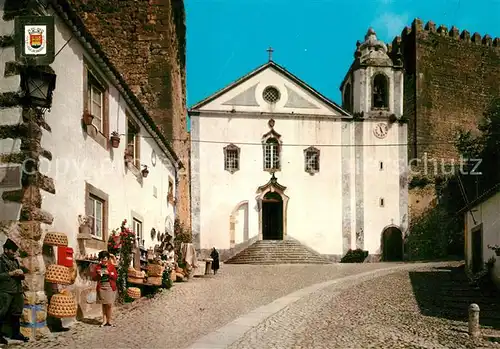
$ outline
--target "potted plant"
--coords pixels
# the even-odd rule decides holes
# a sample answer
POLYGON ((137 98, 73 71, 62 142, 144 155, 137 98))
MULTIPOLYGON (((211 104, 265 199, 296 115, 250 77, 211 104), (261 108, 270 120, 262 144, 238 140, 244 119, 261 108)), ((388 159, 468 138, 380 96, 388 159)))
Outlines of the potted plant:
POLYGON ((111 133, 110 142, 113 148, 118 148, 120 143, 120 137, 117 131, 114 131, 111 133))
POLYGON ((143 177, 146 178, 148 176, 149 172, 148 167, 147 165, 143 165, 144 167, 142 171, 141 172, 143 177))
POLYGON ((500 246, 498 245, 488 245, 487 247, 495 252, 496 256, 499 256, 500 258, 500 246))
POLYGON ((85 110, 82 117, 83 123, 87 126, 88 126, 92 125, 94 117, 88 110, 85 110))

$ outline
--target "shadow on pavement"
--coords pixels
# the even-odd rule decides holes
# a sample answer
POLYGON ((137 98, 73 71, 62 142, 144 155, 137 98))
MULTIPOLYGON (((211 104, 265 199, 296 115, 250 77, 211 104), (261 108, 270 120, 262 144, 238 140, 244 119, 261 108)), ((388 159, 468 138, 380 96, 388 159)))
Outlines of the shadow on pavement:
POLYGON ((500 292, 493 287, 482 289, 475 288, 469 285, 468 279, 465 273, 464 266, 457 267, 441 267, 432 269, 432 271, 413 271, 409 273, 413 291, 422 315, 427 316, 443 318, 456 321, 468 321, 468 306, 472 303, 478 304, 480 308, 480 322, 481 326, 488 327, 495 329, 500 329, 500 292))

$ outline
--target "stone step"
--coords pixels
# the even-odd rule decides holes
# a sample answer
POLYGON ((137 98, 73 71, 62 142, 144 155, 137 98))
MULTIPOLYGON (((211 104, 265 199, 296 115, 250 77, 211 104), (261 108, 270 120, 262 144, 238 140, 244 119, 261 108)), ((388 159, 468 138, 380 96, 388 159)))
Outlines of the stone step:
POLYGON ((311 249, 303 245, 299 242, 293 239, 286 240, 264 240, 258 241, 224 262, 227 264, 305 264, 329 264, 328 259, 311 249))

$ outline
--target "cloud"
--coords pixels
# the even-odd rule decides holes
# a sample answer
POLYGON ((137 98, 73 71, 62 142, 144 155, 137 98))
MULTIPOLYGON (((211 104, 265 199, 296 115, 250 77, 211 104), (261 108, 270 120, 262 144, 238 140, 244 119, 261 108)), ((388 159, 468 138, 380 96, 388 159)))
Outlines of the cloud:
MULTIPOLYGON (((393 37, 400 35, 404 27, 408 25, 408 14, 398 14, 390 12, 386 12, 379 16, 373 25, 375 30, 383 30, 379 33, 383 36, 386 36, 386 39, 392 40, 393 37)), ((385 1, 391 1, 389 0, 382 0, 385 1)))

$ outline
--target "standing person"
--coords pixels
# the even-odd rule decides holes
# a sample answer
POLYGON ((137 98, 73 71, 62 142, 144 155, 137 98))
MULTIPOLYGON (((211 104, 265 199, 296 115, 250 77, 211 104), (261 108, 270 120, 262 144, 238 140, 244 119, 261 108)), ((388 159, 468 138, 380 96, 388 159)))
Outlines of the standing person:
POLYGON ((218 269, 220 268, 219 261, 219 253, 214 246, 213 249, 210 255, 210 256, 213 260, 212 264, 212 268, 214 272, 214 275, 217 274, 218 269))
POLYGON ((7 340, 2 336, 1 330, 3 323, 9 320, 12 328, 12 334, 11 339, 27 342, 30 339, 21 334, 20 329, 20 319, 23 311, 24 303, 24 299, 22 282, 28 270, 20 265, 16 258, 16 254, 18 247, 14 241, 7 239, 3 246, 3 253, 0 257, 0 344, 8 344, 7 340))
POLYGON ((116 281, 118 277, 116 267, 111 263, 109 251, 102 251, 98 253, 99 263, 96 267, 93 273, 93 277, 97 282, 97 299, 102 304, 103 320, 101 327, 106 326, 115 326, 111 323, 112 313, 112 308, 116 298, 116 292, 117 288, 116 281))

